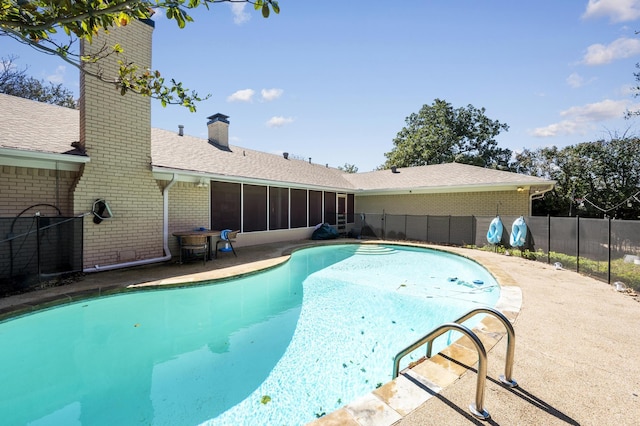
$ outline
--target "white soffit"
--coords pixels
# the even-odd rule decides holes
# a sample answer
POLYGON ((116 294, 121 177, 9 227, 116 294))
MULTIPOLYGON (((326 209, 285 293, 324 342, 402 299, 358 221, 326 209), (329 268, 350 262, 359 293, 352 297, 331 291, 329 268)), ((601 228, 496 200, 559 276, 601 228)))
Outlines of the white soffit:
POLYGON ((69 171, 78 171, 81 165, 90 161, 90 158, 85 156, 62 154, 48 153, 29 151, 24 151, 4 148, 0 148, 0 165, 5 166, 9 166, 40 169, 60 170, 69 171))
POLYGON ((377 189, 369 189, 363 190, 361 189, 357 191, 358 195, 365 196, 395 195, 410 194, 429 194, 452 193, 487 192, 512 191, 524 191, 535 190, 535 192, 545 192, 553 189, 555 182, 551 182, 546 185, 526 183, 511 183, 470 185, 450 186, 443 186, 407 188, 377 189))

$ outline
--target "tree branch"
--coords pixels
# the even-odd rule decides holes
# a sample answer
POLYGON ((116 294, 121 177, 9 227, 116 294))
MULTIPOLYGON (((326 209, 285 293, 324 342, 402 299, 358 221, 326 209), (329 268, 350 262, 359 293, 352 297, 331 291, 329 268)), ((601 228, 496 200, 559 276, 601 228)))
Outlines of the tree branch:
POLYGON ((140 3, 140 0, 125 0, 124 2, 100 9, 93 9, 89 12, 78 14, 69 14, 65 15, 44 13, 40 14, 41 17, 49 17, 52 19, 44 20, 36 25, 30 25, 26 22, 22 22, 17 26, 15 21, 0 21, 0 26, 12 26, 22 28, 28 31, 40 31, 47 30, 56 26, 70 23, 74 23, 93 17, 98 17, 105 14, 119 12, 126 8, 133 3, 140 3))

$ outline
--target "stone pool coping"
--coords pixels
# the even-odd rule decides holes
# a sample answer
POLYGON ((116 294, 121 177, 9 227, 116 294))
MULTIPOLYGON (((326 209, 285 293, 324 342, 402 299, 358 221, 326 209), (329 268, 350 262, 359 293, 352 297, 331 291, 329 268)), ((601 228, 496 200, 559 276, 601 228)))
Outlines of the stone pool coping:
MULTIPOLYGON (((367 394, 349 403, 343 407, 309 424, 315 426, 357 426, 368 425, 383 426, 395 424, 420 407, 428 400, 456 381, 478 363, 478 353, 472 341, 464 335, 437 354, 428 359, 424 358, 410 368, 401 371, 398 377, 367 394)), ((516 282, 497 265, 482 265, 495 277, 501 288, 501 293, 495 309, 503 314, 512 323, 516 320, 522 305, 522 293, 516 282)), ((488 353, 507 333, 504 324, 493 316, 487 315, 472 330, 488 353)), ((452 253, 446 248, 414 243, 400 243, 387 241, 379 243, 429 248, 452 253)), ((460 253, 455 253, 473 261, 475 260, 460 253)), ((424 330, 425 335, 432 330, 424 330)))
MULTIPOLYGON (((568 270, 558 270, 551 265, 479 250, 415 244, 419 246, 452 252, 475 260, 490 270, 505 287, 519 287, 522 295, 521 310, 512 321, 516 334, 514 378, 520 386, 511 390, 498 384, 497 377, 504 372, 506 339, 499 339, 488 355, 488 368, 484 408, 492 415, 488 422, 478 421, 469 413, 468 405, 474 401, 477 377, 473 365, 477 357, 464 364, 451 358, 447 361, 458 368, 463 364, 466 372, 458 376, 445 374, 445 382, 454 381, 436 393, 416 381, 412 383, 432 396, 399 420, 372 415, 356 420, 345 408, 323 417, 320 421, 337 424, 375 426, 389 424, 405 426, 474 424, 563 425, 635 425, 640 415, 640 304, 636 295, 615 291, 610 285, 568 270)), ((125 291, 130 287, 165 281, 167 285, 181 281, 204 279, 247 273, 285 261, 293 250, 326 242, 289 241, 258 246, 238 248, 238 258, 223 256, 204 265, 200 262, 182 265, 167 263, 88 274, 67 285, 43 289, 0 299, 0 319, 54 305, 112 292, 125 291)), ((342 239, 331 243, 360 242, 377 244, 398 243, 393 241, 358 241, 342 239)), ((372 393, 363 398, 375 402, 385 400, 372 393)), ((392 384, 387 384, 386 396, 395 391, 392 384)), ((407 385, 409 394, 416 391, 407 385)), ((428 367, 442 372, 440 367, 428 367)), ((411 384, 404 381, 398 387, 411 384)), ((440 380, 434 376, 429 382, 440 380)))

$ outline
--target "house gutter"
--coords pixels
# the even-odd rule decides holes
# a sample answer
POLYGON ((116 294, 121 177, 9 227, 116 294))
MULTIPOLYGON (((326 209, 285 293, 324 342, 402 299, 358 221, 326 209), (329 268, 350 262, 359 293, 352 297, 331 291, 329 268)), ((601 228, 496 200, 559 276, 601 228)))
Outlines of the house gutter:
POLYGON ((462 193, 467 192, 478 192, 509 191, 518 190, 518 188, 535 188, 540 190, 537 192, 547 192, 553 188, 555 181, 538 182, 524 181, 519 182, 470 184, 460 185, 446 185, 426 187, 379 188, 357 188, 356 193, 360 196, 395 195, 418 194, 462 193))
POLYGON ((113 270, 117 269, 144 265, 169 261, 172 257, 171 253, 168 246, 168 241, 169 233, 168 229, 169 219, 168 217, 169 213, 169 201, 168 194, 169 190, 177 181, 177 175, 174 173, 172 179, 163 190, 163 246, 164 256, 150 259, 146 259, 103 266, 97 265, 93 267, 84 269, 83 272, 87 273, 90 272, 95 272, 113 270))
POLYGON ((175 175, 177 173, 182 177, 179 181, 191 182, 202 177, 221 182, 250 184, 270 186, 287 186, 293 188, 330 191, 335 192, 354 192, 354 188, 347 186, 340 187, 336 186, 319 185, 310 183, 283 181, 228 175, 212 173, 192 171, 162 167, 158 166, 153 166, 152 171, 156 179, 161 180, 166 180, 166 175, 171 174, 175 175))
POLYGON ((81 165, 90 162, 90 158, 85 155, 80 155, 44 152, 38 151, 28 151, 11 148, 0 148, 0 165, 5 165, 18 167, 37 168, 56 170, 74 171, 78 171, 81 165))

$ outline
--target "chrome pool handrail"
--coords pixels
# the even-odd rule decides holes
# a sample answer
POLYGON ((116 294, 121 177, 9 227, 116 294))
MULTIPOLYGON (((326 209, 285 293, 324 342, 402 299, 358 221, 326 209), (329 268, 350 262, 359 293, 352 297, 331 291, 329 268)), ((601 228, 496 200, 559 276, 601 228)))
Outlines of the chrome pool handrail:
POLYGON ((398 377, 400 360, 405 356, 423 345, 428 341, 429 342, 450 330, 456 330, 466 335, 474 344, 478 353, 478 364, 475 403, 469 406, 470 411, 477 417, 484 420, 490 418, 489 413, 483 408, 485 385, 487 370, 487 356, 484 346, 477 336, 468 328, 462 324, 454 323, 445 323, 435 329, 398 353, 395 357, 392 378, 394 379, 398 377))
MULTIPOLYGON (((453 322, 461 324, 475 315, 484 313, 493 315, 502 322, 506 329, 507 333, 507 349, 505 365, 505 374, 500 376, 499 378, 502 384, 509 387, 517 387, 517 382, 512 377, 515 348, 515 331, 510 321, 499 311, 490 307, 479 307, 471 310, 453 322)), ((426 357, 431 359, 432 343, 431 339, 427 344, 427 350, 426 357)))

